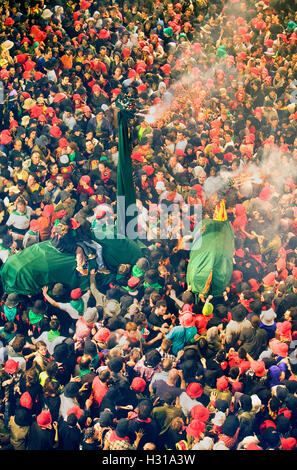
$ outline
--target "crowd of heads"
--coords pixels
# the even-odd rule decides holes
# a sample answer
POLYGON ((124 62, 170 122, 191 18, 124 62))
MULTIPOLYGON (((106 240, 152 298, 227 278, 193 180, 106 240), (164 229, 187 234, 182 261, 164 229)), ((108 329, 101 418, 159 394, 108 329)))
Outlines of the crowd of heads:
MULTIPOLYGON (((138 108, 129 126, 139 231, 147 234, 143 242, 147 249, 134 265, 120 264, 110 283, 103 288, 94 271, 90 275, 90 289, 83 290, 56 283, 31 296, 4 292, 2 285, 0 348, 1 449, 139 450, 294 450, 297 444, 297 223, 297 133, 297 18, 293 1, 208 0, 99 2, 95 0, 59 2, 5 0, 0 7, 0 263, 37 243, 52 239, 53 229, 63 236, 67 231, 100 221, 112 207, 116 217, 119 100, 129 100, 138 108), (167 239, 159 239, 158 225, 146 229, 149 209, 175 202, 181 209, 201 205, 203 218, 211 218, 222 197, 235 238, 232 278, 220 297, 200 296, 185 282, 190 251, 172 226, 167 239)), ((198 221, 189 210, 190 227, 193 231, 198 221)))

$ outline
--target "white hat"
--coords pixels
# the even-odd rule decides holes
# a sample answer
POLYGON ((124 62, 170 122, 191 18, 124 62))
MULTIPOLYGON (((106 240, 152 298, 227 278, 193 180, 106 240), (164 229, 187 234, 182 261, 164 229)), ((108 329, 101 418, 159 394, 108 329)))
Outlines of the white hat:
POLYGON ((192 448, 192 450, 212 450, 214 443, 213 439, 207 436, 199 442, 195 444, 192 448))
POLYGON ((43 19, 47 19, 51 18, 51 17, 53 14, 53 12, 47 8, 47 9, 44 10, 41 16, 42 16, 43 19))
POLYGON ((255 394, 251 395, 252 405, 252 409, 254 412, 255 410, 257 414, 260 410, 262 403, 258 395, 255 394))
POLYGON ((15 44, 11 41, 9 40, 5 40, 7 41, 4 41, 1 45, 2 48, 7 50, 11 49, 14 45, 15 44))
POLYGON ((108 105, 104 104, 103 105, 102 103, 101 108, 104 112, 108 109, 108 105))
POLYGON ((224 424, 226 417, 225 413, 221 412, 223 411, 219 411, 217 412, 216 412, 215 416, 211 421, 214 425, 221 426, 224 424))
POLYGON ((230 450, 229 448, 225 446, 225 444, 221 441, 219 441, 215 444, 214 445, 212 450, 230 450))
POLYGON ((69 158, 67 154, 62 154, 64 155, 61 155, 59 159, 61 164, 67 164, 69 162, 69 158))
POLYGON ((166 187, 163 181, 158 181, 156 184, 155 188, 156 190, 160 189, 161 190, 165 190, 166 188, 166 187))

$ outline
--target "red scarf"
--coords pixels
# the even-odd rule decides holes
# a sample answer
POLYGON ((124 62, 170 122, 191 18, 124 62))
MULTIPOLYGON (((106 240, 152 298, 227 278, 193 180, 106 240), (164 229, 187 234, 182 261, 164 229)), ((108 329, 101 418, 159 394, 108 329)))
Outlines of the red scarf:
POLYGON ((130 437, 126 436, 122 438, 121 438, 117 435, 115 430, 114 429, 111 433, 110 438, 109 436, 109 441, 112 442, 126 440, 124 441, 130 442, 129 438, 130 437))
POLYGON ((101 174, 101 178, 104 183, 107 183, 110 177, 110 169, 106 169, 104 173, 102 171, 101 174))

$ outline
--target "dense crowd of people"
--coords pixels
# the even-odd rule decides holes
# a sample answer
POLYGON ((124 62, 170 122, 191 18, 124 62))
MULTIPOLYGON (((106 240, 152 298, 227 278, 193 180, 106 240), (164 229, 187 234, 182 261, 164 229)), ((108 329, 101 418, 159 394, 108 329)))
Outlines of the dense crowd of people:
MULTIPOLYGON (((142 240, 147 249, 134 265, 121 264, 106 288, 98 280, 97 267, 102 277, 111 273, 97 247, 98 266, 89 270, 86 252, 76 246, 77 276, 91 278, 88 290, 56 283, 31 296, 1 290, 0 369, 0 449, 23 450, 296 450, 297 442, 297 131, 297 17, 293 1, 254 0, 107 1, 88 0, 60 2, 4 0, 0 7, 0 207, 0 259, 3 266, 9 258, 39 242, 51 240, 58 249, 66 251, 67 232, 82 226, 87 234, 116 205, 117 189, 118 139, 117 100, 126 98, 137 104, 138 111, 131 122, 132 161, 139 213, 138 232, 147 233, 148 210, 162 203, 177 203, 180 207, 202 205, 202 218, 212 218, 215 205, 223 196, 228 220, 234 231, 235 241, 232 279, 220 297, 197 295, 185 281, 190 250, 172 232, 168 239, 158 239, 158 225, 142 240), (257 172, 258 178, 235 179, 223 195, 216 191, 215 202, 206 193, 220 174, 241 175, 248 168, 257 172), (162 109, 155 121, 144 118, 151 109, 162 109)), ((198 221, 190 214, 192 230, 198 221)))

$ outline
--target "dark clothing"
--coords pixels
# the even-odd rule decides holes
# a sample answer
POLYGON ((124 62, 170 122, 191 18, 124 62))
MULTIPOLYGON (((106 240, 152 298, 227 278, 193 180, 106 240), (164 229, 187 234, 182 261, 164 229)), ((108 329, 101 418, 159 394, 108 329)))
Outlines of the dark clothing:
POLYGON ((74 427, 70 426, 67 422, 62 419, 59 422, 58 426, 59 444, 59 449, 62 450, 79 450, 80 443, 81 439, 81 434, 80 430, 76 427, 74 427))
POLYGON ((35 421, 31 427, 29 432, 28 445, 28 450, 52 450, 54 447, 54 439, 55 433, 54 429, 49 429, 41 428, 35 421))

